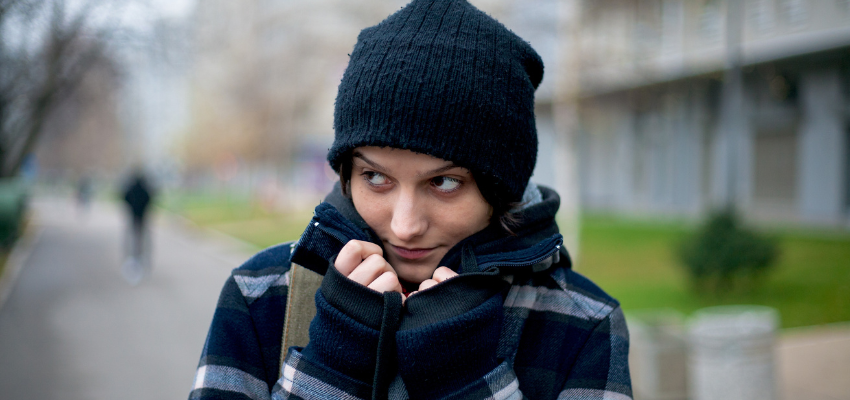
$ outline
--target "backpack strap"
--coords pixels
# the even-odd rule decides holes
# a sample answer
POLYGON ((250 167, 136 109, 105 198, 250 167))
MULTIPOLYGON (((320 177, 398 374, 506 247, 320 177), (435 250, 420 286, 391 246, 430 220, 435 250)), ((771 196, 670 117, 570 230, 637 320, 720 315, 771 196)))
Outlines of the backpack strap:
POLYGON ((309 343, 309 326, 316 313, 314 297, 321 284, 323 276, 309 269, 295 263, 291 263, 289 284, 286 309, 281 342, 280 371, 279 377, 283 376, 285 358, 289 348, 293 346, 303 347, 309 343))

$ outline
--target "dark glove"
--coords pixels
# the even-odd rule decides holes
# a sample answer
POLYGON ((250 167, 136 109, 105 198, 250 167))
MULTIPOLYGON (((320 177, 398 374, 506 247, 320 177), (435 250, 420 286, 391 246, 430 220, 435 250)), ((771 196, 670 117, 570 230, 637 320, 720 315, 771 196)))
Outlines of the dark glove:
POLYGON ((315 297, 317 313, 311 323, 309 333, 310 341, 301 354, 310 361, 323 365, 333 370, 367 384, 371 385, 374 375, 384 299, 381 294, 356 283, 343 276, 333 266, 329 267, 321 286, 315 297))
POLYGON ((409 298, 400 331, 396 334, 399 372, 412 399, 435 399, 456 392, 478 380, 498 366, 497 350, 503 322, 503 290, 507 284, 498 277, 474 274, 459 276, 409 298))

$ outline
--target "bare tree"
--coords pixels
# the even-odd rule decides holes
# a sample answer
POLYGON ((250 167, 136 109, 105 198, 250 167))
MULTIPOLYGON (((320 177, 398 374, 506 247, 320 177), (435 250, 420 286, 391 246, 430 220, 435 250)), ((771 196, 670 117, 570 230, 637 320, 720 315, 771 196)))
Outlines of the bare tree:
POLYGON ((207 170, 229 154, 249 164, 272 165, 285 169, 289 167, 297 149, 306 136, 332 135, 333 100, 338 82, 360 30, 375 24, 405 4, 408 0, 370 0, 353 2, 346 0, 301 0, 282 2, 271 2, 259 0, 241 0, 237 2, 199 2, 196 13, 193 83, 193 121, 183 147, 186 167, 196 170, 207 170))
POLYGON ((8 177, 17 174, 27 155, 32 152, 50 114, 80 83, 90 69, 106 56, 107 42, 119 35, 118 26, 108 18, 117 8, 115 3, 105 0, 76 1, 54 0, 0 0, 0 177, 8 177))
POLYGON ((122 79, 117 63, 105 60, 93 66, 71 94, 57 106, 45 123, 33 153, 38 162, 39 175, 48 178, 67 178, 76 179, 81 176, 98 177, 105 177, 122 169, 126 155, 124 150, 125 136, 121 124, 119 109, 122 79))

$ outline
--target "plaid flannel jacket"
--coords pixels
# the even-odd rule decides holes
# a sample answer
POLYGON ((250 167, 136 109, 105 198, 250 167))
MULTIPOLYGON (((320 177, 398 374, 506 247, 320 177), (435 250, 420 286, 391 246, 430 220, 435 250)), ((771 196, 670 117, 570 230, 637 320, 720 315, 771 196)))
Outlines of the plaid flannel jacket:
MULTIPOLYGON (((525 397, 532 399, 632 399, 627 359, 628 335, 623 314, 618 304, 587 279, 570 269, 554 266, 547 275, 534 277, 524 282, 513 282, 505 301, 505 318, 499 350, 504 362, 496 369, 481 377, 477 393, 486 393, 479 398, 508 399, 525 397)), ((336 399, 357 398, 358 386, 320 366, 304 362, 297 350, 288 352, 283 378, 279 379, 282 325, 287 293, 290 245, 278 245, 259 254, 234 271, 224 286, 203 351, 190 399, 336 399)))
MULTIPOLYGON (((497 348, 498 365, 461 389, 441 396, 447 398, 486 399, 562 399, 613 400, 632 399, 628 363, 628 334, 623 314, 618 303, 590 281, 570 268, 568 257, 561 257, 552 266, 540 272, 510 276, 511 283, 504 297, 502 326, 497 348)), ((370 397, 370 386, 305 357, 301 348, 291 348, 286 353, 281 377, 281 334, 288 290, 290 261, 294 244, 283 244, 260 252, 234 271, 224 286, 205 344, 190 399, 357 399, 370 397)), ((389 398, 407 398, 406 386, 397 379, 389 387, 389 398)))

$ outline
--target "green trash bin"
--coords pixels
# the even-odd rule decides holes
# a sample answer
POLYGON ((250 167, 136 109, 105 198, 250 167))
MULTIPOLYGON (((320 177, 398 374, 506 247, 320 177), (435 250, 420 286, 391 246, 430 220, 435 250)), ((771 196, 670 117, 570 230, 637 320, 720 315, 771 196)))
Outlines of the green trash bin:
POLYGON ((0 179, 0 246, 7 247, 12 244, 20 232, 23 219, 26 211, 27 197, 27 189, 25 183, 19 179, 0 179))

